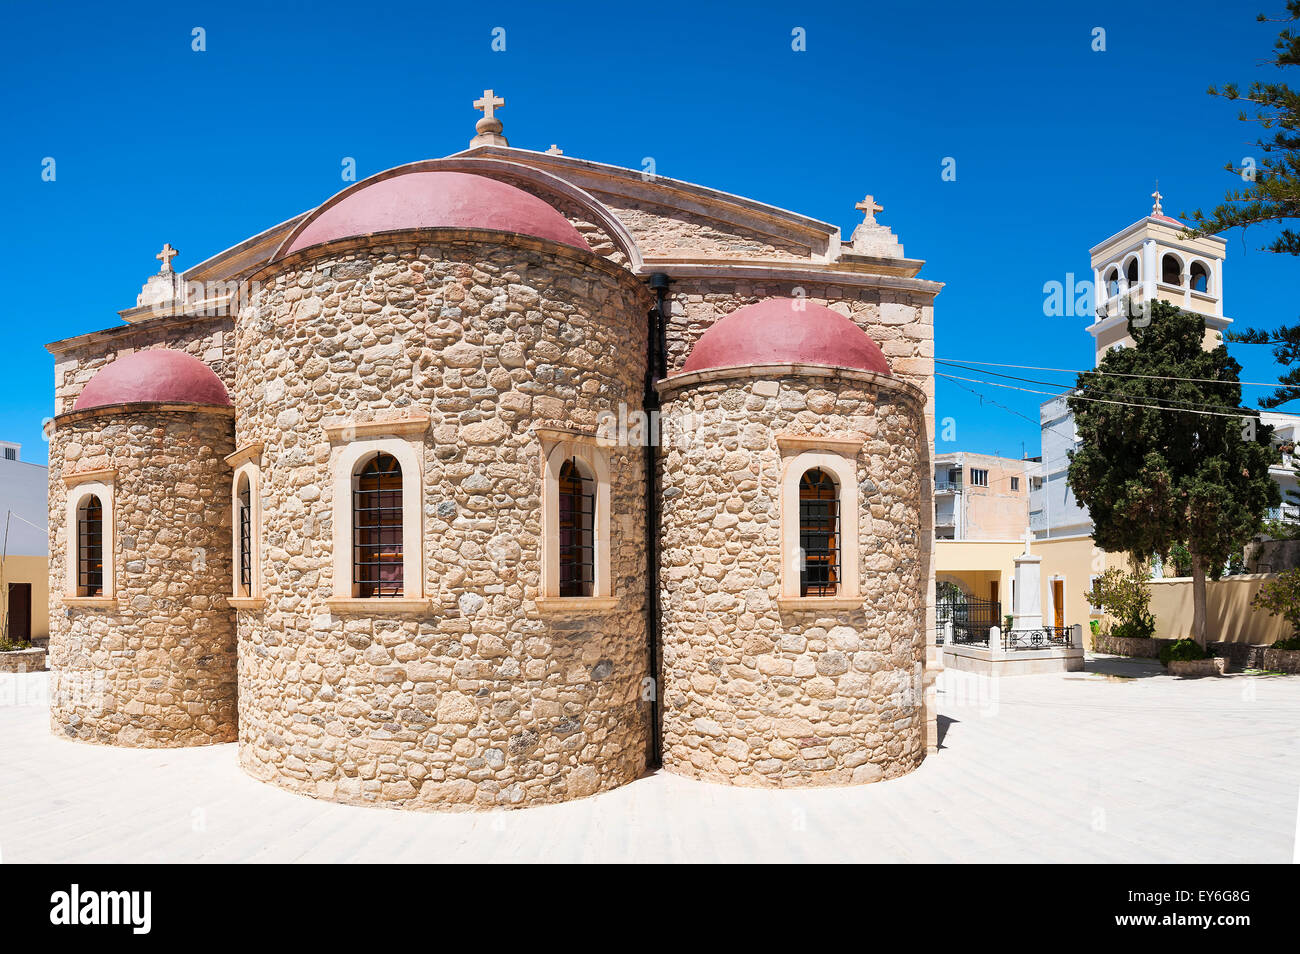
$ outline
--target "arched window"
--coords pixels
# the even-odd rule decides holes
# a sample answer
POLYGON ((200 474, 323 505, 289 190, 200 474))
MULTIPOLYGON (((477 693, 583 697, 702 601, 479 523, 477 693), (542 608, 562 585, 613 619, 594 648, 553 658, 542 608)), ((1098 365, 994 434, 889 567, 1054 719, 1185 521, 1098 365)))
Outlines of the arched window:
POLYGON ((1126 268, 1126 278, 1130 286, 1136 286, 1139 281, 1139 268, 1137 258, 1133 258, 1128 261, 1126 268))
POLYGON ((1119 274, 1118 270, 1112 267, 1106 274, 1105 282, 1107 297, 1113 297, 1119 293, 1119 274))
POLYGON ((1162 260, 1162 273, 1161 282, 1167 285, 1182 285, 1182 270, 1181 263, 1177 257, 1171 254, 1166 254, 1162 260))
POLYGON ((800 576, 800 596, 833 596, 837 594, 840 575, 840 518, 837 489, 833 478, 819 467, 804 472, 799 487, 799 536, 803 559, 800 576))
POLYGON ((91 494, 78 505, 76 547, 77 571, 76 579, 77 585, 76 595, 86 597, 98 597, 104 595, 103 556, 103 507, 99 497, 91 494))
POLYGON ((1209 280, 1208 272, 1204 264, 1198 261, 1192 264, 1190 268, 1190 285, 1193 290, 1204 293, 1208 292, 1209 280))
POLYGON ((404 589, 403 518, 403 477, 401 467, 395 457, 381 452, 368 460, 355 475, 353 495, 353 580, 357 598, 402 598, 404 589))
POLYGON ((584 475, 575 460, 571 458, 563 463, 558 477, 559 577, 559 595, 563 597, 583 597, 593 595, 595 568, 594 526, 596 501, 594 481, 584 475))
POLYGON ((251 485, 248 474, 240 474, 236 493, 237 505, 237 595, 244 597, 253 597, 253 569, 252 550, 253 531, 251 485))

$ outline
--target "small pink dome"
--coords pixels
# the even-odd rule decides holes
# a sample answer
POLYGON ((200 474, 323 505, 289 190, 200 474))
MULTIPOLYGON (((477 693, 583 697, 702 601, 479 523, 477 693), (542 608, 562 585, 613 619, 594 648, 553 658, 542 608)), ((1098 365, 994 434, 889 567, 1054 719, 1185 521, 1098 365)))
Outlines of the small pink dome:
POLYGON ((682 369, 682 373, 725 367, 793 363, 835 366, 890 375, 888 362, 878 345, 852 320, 820 304, 788 298, 772 298, 745 306, 718 321, 701 336, 692 349, 682 369))
POLYGON ((1163 214, 1156 214, 1149 217, 1160 221, 1183 227, 1184 227, 1184 223, 1177 219, 1163 214))
POLYGON ((374 181, 363 182, 317 209, 308 219, 305 227, 295 236, 283 255, 341 238, 401 230, 444 227, 488 229, 529 235, 586 250, 590 247, 571 223, 547 202, 514 186, 479 175, 444 171, 414 171, 374 181))
POLYGON ((225 386, 208 365, 188 354, 168 349, 151 349, 119 357, 98 371, 82 390, 74 405, 76 411, 127 403, 149 402, 191 404, 230 407, 232 403, 225 386))

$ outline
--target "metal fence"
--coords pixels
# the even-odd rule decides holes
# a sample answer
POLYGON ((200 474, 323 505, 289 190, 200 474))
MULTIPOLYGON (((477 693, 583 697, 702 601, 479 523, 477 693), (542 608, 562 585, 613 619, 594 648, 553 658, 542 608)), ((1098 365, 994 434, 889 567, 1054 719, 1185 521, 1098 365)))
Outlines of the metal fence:
POLYGON ((946 625, 952 623, 953 644, 987 644, 990 630, 1001 623, 1001 605, 999 601, 983 600, 958 593, 952 593, 941 596, 936 605, 936 644, 943 644, 946 625))

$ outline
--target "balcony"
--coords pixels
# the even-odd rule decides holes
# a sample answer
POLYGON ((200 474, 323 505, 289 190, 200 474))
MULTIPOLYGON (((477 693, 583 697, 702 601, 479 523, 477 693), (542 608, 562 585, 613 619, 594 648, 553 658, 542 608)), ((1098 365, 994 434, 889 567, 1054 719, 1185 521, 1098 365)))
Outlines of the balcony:
POLYGON ((935 477, 935 493, 961 493, 963 489, 963 483, 960 479, 955 481, 948 478, 935 477))

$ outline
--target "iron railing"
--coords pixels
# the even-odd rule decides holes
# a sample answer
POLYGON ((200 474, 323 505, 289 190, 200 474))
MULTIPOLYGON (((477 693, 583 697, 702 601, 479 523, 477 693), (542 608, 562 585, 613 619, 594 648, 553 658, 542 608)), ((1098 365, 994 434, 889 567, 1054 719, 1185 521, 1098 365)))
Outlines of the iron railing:
POLYGON ((983 600, 960 593, 953 593, 939 599, 936 605, 936 623, 941 632, 945 625, 951 623, 953 631, 952 644, 987 644, 991 628, 1002 622, 1000 601, 983 600))
POLYGON ((1036 628, 1017 630, 1013 628, 1002 633, 1002 648, 1007 651, 1044 649, 1055 647, 1070 647, 1072 643, 1072 627, 1045 626, 1036 628))

